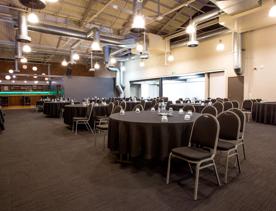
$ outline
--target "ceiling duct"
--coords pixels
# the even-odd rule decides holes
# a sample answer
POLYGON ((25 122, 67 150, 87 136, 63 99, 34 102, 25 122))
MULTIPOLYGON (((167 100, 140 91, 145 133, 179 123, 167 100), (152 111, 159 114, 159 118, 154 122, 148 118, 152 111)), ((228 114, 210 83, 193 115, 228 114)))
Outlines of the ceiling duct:
POLYGON ((109 46, 104 46, 104 60, 105 64, 108 64, 109 62, 110 54, 110 50, 111 50, 109 46))
POLYGON ((29 8, 36 9, 44 9, 46 6, 46 0, 19 0, 20 2, 20 3, 29 8))
POLYGON ((234 15, 239 13, 253 9, 262 5, 263 0, 229 0, 210 0, 215 4, 222 10, 226 13, 230 15, 234 15))
POLYGON ((217 9, 199 16, 191 20, 188 27, 192 28, 191 32, 189 32, 189 40, 187 44, 188 47, 197 47, 199 43, 197 40, 197 25, 203 22, 208 21, 216 17, 220 14, 220 10, 217 9))
POLYGON ((237 75, 242 75, 243 72, 242 67, 242 48, 241 33, 234 32, 233 35, 233 56, 234 70, 237 75))
POLYGON ((31 38, 28 34, 28 31, 27 18, 25 13, 21 13, 20 15, 19 13, 19 33, 17 37, 17 41, 25 43, 27 43, 31 42, 31 38))

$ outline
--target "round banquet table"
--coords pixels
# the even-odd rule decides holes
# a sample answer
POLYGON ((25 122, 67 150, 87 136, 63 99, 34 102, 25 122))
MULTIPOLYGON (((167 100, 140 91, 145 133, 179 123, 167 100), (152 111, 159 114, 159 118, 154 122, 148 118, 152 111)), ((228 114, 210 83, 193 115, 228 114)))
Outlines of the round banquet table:
POLYGON ((172 107, 173 109, 173 110, 177 111, 187 105, 192 105, 194 106, 197 113, 201 113, 201 112, 205 106, 206 105, 196 104, 182 103, 183 104, 179 103, 175 103, 177 104, 172 104, 168 107, 172 107))
POLYGON ((129 154, 132 158, 137 157, 141 157, 145 159, 152 159, 163 160, 167 158, 172 148, 182 146, 187 146, 189 141, 190 132, 194 121, 201 114, 195 113, 193 114, 190 120, 184 120, 184 114, 178 114, 178 112, 173 112, 173 116, 168 117, 168 123, 161 122, 161 117, 157 112, 147 111, 143 111, 139 113, 133 112, 125 112, 125 116, 118 113, 111 115, 109 119, 108 146, 111 151, 119 151, 120 154, 129 154))
POLYGON ((276 102, 264 102, 262 103, 254 103, 252 110, 252 117, 254 121, 267 124, 271 124, 276 125, 276 102))
MULTIPOLYGON (((88 106, 87 105, 79 104, 76 104, 72 105, 66 105, 64 108, 64 114, 63 112, 64 122, 65 124, 72 125, 73 123, 73 118, 76 117, 84 117, 86 114, 88 106)), ((97 116, 109 116, 108 105, 104 105, 100 104, 101 105, 94 105, 90 120, 90 124, 91 126, 94 125, 94 120, 95 120, 97 116)))
POLYGON ((73 123, 73 118, 76 117, 84 117, 86 114, 88 105, 79 104, 75 104, 73 105, 66 105, 64 106, 64 110, 63 114, 64 122, 65 124, 72 125, 73 123))
POLYGON ((63 106, 70 104, 70 102, 44 102, 43 109, 43 113, 47 115, 47 116, 54 117, 59 117, 61 112, 61 109, 65 107, 63 106))

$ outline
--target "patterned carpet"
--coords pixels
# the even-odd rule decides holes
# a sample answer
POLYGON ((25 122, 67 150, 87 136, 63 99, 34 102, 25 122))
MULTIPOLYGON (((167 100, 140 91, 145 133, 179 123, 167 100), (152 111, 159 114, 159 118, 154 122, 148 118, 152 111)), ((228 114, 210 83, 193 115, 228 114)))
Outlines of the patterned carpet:
MULTIPOLYGON (((242 174, 238 176, 235 168, 230 170, 229 184, 218 187, 213 172, 207 169, 201 172, 199 186, 199 201, 193 201, 193 179, 188 175, 184 163, 183 169, 175 166, 183 164, 175 161, 173 166, 172 183, 168 185, 165 184, 165 165, 160 167, 149 165, 122 165, 115 162, 114 156, 107 149, 103 150, 103 140, 99 138, 95 147, 93 135, 85 131, 80 131, 79 135, 74 135, 64 124, 62 119, 45 118, 43 114, 30 110, 8 110, 6 114, 6 129, 0 136, 0 210, 7 211, 13 210, 24 211, 64 211, 113 210, 241 210, 276 210, 276 141, 275 137, 276 127, 274 126, 251 123, 247 125, 246 141, 247 159, 241 162, 242 174)), ((222 181, 224 168, 218 163, 220 175, 222 181)))

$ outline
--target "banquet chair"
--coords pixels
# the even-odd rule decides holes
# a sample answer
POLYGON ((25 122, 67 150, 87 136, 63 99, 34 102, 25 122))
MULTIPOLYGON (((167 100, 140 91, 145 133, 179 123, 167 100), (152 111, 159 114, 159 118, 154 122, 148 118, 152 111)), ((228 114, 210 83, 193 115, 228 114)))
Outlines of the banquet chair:
MULTIPOLYGON (((105 118, 107 119, 101 119, 98 124, 96 124, 95 130, 96 128, 95 140, 94 142, 96 147, 97 137, 97 132, 98 130, 99 134, 103 133, 104 137, 103 137, 104 139, 103 148, 105 148, 106 137, 108 134, 109 118, 105 118)), ((123 108, 122 107, 118 105, 117 107, 116 105, 114 109, 113 109, 111 114, 119 113, 123 108)))
POLYGON ((91 131, 92 134, 94 134, 94 132, 90 125, 89 121, 90 121, 93 110, 93 104, 89 104, 85 117, 74 117, 73 120, 72 131, 74 131, 74 125, 75 127, 75 134, 77 134, 78 125, 85 125, 87 129, 91 131))
POLYGON ((226 111, 232 108, 233 108, 233 104, 229 101, 225 101, 223 104, 224 107, 224 111, 226 111))
POLYGON ((226 111, 220 114, 219 114, 217 118, 219 122, 220 126, 219 139, 217 147, 217 150, 221 152, 226 153, 225 174, 225 176, 224 180, 226 184, 228 181, 228 174, 229 158, 234 157, 235 155, 238 166, 238 170, 240 174, 241 171, 240 166, 239 156, 237 147, 242 143, 239 137, 241 123, 239 118, 238 115, 231 111, 226 111))
POLYGON ((136 111, 137 108, 141 111, 145 110, 144 109, 142 105, 143 104, 139 104, 135 105, 132 111, 136 111))
POLYGON ((107 119, 112 112, 114 108, 114 103, 110 102, 108 105, 107 110, 107 114, 102 116, 96 116, 94 120, 94 128, 95 130, 96 126, 100 121, 101 120, 107 119))
POLYGON ((142 104, 144 110, 146 110, 146 101, 145 100, 141 100, 141 104, 142 104))
POLYGON ((230 101, 232 102, 233 108, 239 108, 240 107, 240 103, 236 100, 232 100, 234 101, 230 101))
POLYGON ((196 110, 194 106, 192 105, 186 105, 183 107, 183 111, 187 112, 188 111, 196 112, 196 110))
POLYGON ((170 178, 171 159, 174 158, 180 159, 188 162, 189 166, 192 164, 195 164, 195 177, 194 196, 194 200, 197 200, 198 191, 199 173, 200 170, 213 166, 215 173, 218 185, 221 185, 216 166, 214 159, 216 152, 218 140, 219 128, 220 128, 218 120, 212 115, 208 114, 203 114, 195 120, 194 124, 193 124, 188 146, 182 147, 173 148, 169 156, 168 162, 166 183, 169 184, 170 178))
POLYGON ((218 113, 216 108, 215 107, 210 105, 211 106, 208 106, 204 107, 201 113, 204 114, 211 114, 216 117, 218 113))
POLYGON ((242 145, 243 149, 243 153, 244 159, 246 159, 245 148, 244 139, 245 129, 246 121, 246 117, 244 113, 239 109, 235 108, 231 108, 233 109, 228 110, 234 112, 239 118, 241 123, 239 136, 239 140, 241 141, 240 145, 242 145))
POLYGON ((217 110, 217 111, 219 115, 222 111, 223 113, 224 108, 223 104, 221 102, 217 101, 211 106, 214 106, 217 110))
POLYGON ((127 101, 122 101, 120 104, 120 106, 124 109, 122 110, 126 110, 126 105, 127 107, 126 102, 127 101))
POLYGON ((249 122, 250 120, 250 118, 252 114, 253 103, 254 104, 252 100, 244 100, 242 104, 242 108, 241 106, 243 112, 245 113, 247 121, 249 122))

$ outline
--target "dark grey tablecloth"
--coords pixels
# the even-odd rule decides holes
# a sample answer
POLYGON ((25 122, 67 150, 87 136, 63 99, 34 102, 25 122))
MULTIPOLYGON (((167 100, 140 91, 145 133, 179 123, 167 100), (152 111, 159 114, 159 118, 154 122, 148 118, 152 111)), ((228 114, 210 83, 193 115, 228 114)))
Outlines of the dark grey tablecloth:
POLYGON ((44 114, 51 117, 59 117, 61 112, 61 109, 66 105, 70 104, 70 102, 44 102, 43 111, 44 114))
POLYGON ((179 103, 175 103, 177 104, 172 104, 168 107, 172 107, 174 109, 172 110, 179 111, 179 109, 184 107, 186 105, 193 105, 195 108, 197 113, 201 113, 201 112, 205 106, 206 105, 196 104, 191 104, 185 103, 181 104, 179 103))
POLYGON ((87 106, 80 104, 77 104, 73 105, 66 105, 64 106, 64 110, 63 114, 64 122, 65 124, 72 125, 73 123, 73 118, 76 117, 84 117, 86 114, 87 110, 87 106))
POLYGON ((118 151, 122 154, 130 154, 131 157, 141 157, 145 159, 152 159, 163 160, 167 158, 172 148, 180 146, 185 146, 188 144, 190 132, 193 122, 201 114, 194 113, 191 120, 184 120, 184 114, 178 114, 178 112, 174 112, 172 117, 168 117, 168 123, 161 123, 161 116, 159 116, 157 112, 144 111, 140 113, 130 112, 126 112, 125 115, 113 114, 110 117, 108 139, 108 147, 113 151, 118 151))
POLYGON ((252 117, 254 121, 267 124, 271 124, 276 125, 276 102, 265 102, 263 103, 254 103, 252 110, 252 117))
MULTIPOLYGON (((64 114, 63 112, 64 122, 65 124, 72 125, 74 116, 75 117, 84 117, 86 114, 87 110, 87 106, 85 106, 81 104, 77 104, 73 105, 66 105, 64 108, 64 114)), ((108 109, 108 105, 94 105, 93 110, 91 116, 90 123, 92 127, 94 124, 94 122, 97 116, 109 116, 108 109)))

